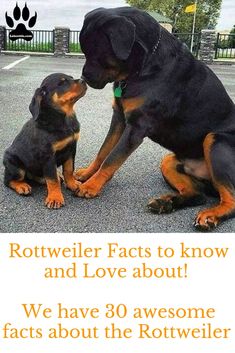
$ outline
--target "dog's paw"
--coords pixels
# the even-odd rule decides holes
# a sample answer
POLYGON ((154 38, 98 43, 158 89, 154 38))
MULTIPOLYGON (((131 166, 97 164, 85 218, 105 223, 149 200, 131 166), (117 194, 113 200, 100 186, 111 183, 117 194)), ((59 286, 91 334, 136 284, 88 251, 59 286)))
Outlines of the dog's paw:
POLYGON ((76 170, 74 173, 74 178, 78 181, 84 182, 85 181, 89 179, 93 174, 89 169, 90 168, 83 168, 76 170))
POLYGON ((80 182, 75 179, 70 179, 69 182, 67 182, 65 183, 66 187, 67 188, 72 191, 74 192, 79 189, 79 188, 81 184, 81 182, 80 182))
POLYGON ((18 194, 23 196, 27 196, 31 194, 32 190, 31 186, 25 182, 21 181, 11 181, 10 183, 10 187, 15 190, 18 194))
POLYGON ((209 210, 204 210, 206 211, 202 211, 198 214, 194 223, 195 228, 200 231, 211 231, 216 227, 217 227, 220 222, 219 216, 218 218, 213 211, 209 210))
POLYGON ((171 199, 172 198, 154 198, 150 200, 147 206, 150 211, 157 214, 169 213, 173 211, 173 203, 171 199))
POLYGON ((57 194, 59 195, 54 196, 56 195, 48 195, 45 201, 45 204, 48 208, 52 209, 56 209, 61 208, 65 204, 63 195, 61 194, 57 194))
POLYGON ((101 187, 95 183, 88 180, 88 181, 82 184, 80 184, 78 189, 76 190, 75 195, 79 197, 88 198, 93 198, 99 196, 101 189, 101 187))

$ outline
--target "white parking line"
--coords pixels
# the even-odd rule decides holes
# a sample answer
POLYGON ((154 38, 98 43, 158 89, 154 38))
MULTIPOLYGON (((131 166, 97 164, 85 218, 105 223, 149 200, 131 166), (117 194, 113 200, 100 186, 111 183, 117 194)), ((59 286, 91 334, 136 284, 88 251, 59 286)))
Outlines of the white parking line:
POLYGON ((8 70, 12 68, 21 62, 26 60, 30 58, 30 56, 26 56, 24 57, 19 60, 15 61, 7 66, 3 67, 2 70, 8 70))

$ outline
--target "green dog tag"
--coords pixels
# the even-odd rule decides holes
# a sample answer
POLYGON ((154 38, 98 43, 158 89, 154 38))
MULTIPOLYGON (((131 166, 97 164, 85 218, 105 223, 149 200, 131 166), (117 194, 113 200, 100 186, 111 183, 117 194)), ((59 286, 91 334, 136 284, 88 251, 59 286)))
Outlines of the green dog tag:
POLYGON ((114 96, 117 98, 121 98, 122 96, 122 88, 119 86, 115 88, 114 92, 114 96))

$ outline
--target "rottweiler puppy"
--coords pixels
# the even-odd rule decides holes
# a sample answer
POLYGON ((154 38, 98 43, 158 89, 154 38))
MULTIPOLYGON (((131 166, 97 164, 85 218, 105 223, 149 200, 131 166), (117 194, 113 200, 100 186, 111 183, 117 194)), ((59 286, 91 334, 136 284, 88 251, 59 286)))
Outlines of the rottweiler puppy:
POLYGON ((26 123, 11 145, 5 152, 3 161, 5 168, 4 183, 21 195, 29 195, 31 192, 31 187, 24 179, 29 175, 34 179, 44 178, 47 186, 48 194, 45 201, 45 205, 49 208, 59 208, 64 205, 64 198, 61 191, 61 186, 60 179, 57 173, 57 167, 62 165, 65 184, 70 190, 75 191, 78 187, 79 182, 73 177, 74 167, 74 160, 76 152, 76 143, 78 139, 80 126, 74 111, 74 104, 86 93, 86 83, 82 80, 75 80, 70 76, 60 73, 56 73, 50 75, 44 79, 40 87, 36 89, 29 108, 32 115, 31 119, 26 123))
POLYGON ((151 199, 148 205, 149 209, 156 213, 168 213, 178 208, 205 203, 204 191, 208 182, 219 193, 220 203, 214 207, 198 212, 194 226, 200 230, 209 230, 215 228, 222 220, 235 215, 235 107, 219 79, 205 64, 195 59, 185 46, 144 11, 129 7, 113 9, 99 8, 87 14, 80 35, 80 44, 86 58, 82 76, 90 86, 99 89, 103 88, 108 82, 114 82, 113 115, 109 132, 97 156, 89 167, 76 171, 76 178, 83 182, 77 195, 81 197, 94 197, 98 195, 105 184, 114 174, 127 158, 142 142, 147 137, 173 152, 164 158, 161 164, 161 170, 165 180, 178 192, 151 199))

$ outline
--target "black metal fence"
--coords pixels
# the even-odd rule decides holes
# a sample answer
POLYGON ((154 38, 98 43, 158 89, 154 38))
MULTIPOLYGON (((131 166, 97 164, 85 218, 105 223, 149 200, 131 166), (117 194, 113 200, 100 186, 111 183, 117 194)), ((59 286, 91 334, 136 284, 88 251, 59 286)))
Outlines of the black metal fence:
POLYGON ((200 44, 201 34, 199 33, 173 33, 173 35, 183 42, 188 48, 190 51, 191 47, 191 41, 193 41, 192 52, 195 57, 198 57, 199 50, 200 48, 200 44))
POLYGON ((79 41, 79 37, 80 31, 70 30, 69 41, 69 52, 74 53, 81 53, 81 50, 79 41))
POLYGON ((227 59, 235 59, 235 34, 224 34, 218 33, 215 48, 215 59, 220 59, 218 58, 227 59))
MULTIPOLYGON (((10 29, 6 29, 5 44, 5 50, 14 51, 40 52, 50 53, 54 53, 54 30, 32 30, 33 35, 33 39, 31 41, 27 41, 23 39, 18 39, 15 41, 11 41, 9 38, 10 29)), ((80 31, 74 30, 69 30, 69 53, 82 53, 79 41, 79 37, 80 31)), ((175 33, 174 35, 187 45, 190 50, 192 35, 192 33, 175 33)), ((198 53, 200 45, 200 33, 195 33, 193 40, 193 54, 198 57, 198 53)))
POLYGON ((14 51, 40 52, 53 53, 54 51, 54 31, 52 30, 32 30, 33 35, 33 39, 31 41, 27 41, 23 39, 18 39, 14 41, 10 40, 9 37, 10 29, 6 29, 5 46, 5 50, 14 51))

